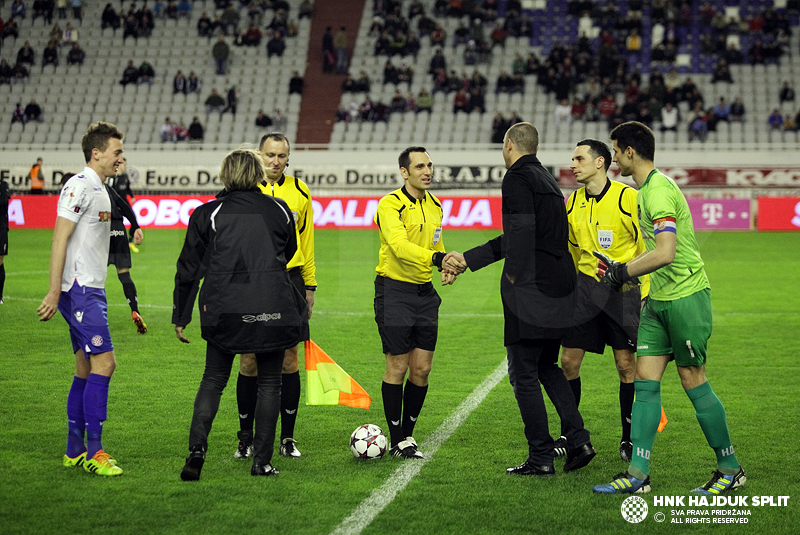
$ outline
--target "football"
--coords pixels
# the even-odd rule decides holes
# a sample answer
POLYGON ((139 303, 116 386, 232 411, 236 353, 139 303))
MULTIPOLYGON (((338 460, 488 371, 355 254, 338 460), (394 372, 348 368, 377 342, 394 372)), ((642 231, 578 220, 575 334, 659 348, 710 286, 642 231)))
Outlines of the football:
POLYGON ((387 438, 379 426, 372 424, 364 424, 355 429, 351 435, 350 440, 350 449, 354 456, 359 459, 374 459, 381 458, 386 452, 388 443, 387 438))

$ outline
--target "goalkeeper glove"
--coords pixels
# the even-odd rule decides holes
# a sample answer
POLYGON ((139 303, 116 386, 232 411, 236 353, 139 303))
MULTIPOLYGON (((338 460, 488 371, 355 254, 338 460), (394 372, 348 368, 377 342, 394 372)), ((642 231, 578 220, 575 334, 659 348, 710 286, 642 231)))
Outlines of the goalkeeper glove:
POLYGON ((611 259, 606 255, 595 250, 593 254, 598 260, 598 269, 597 273, 600 277, 600 281, 616 291, 625 291, 631 287, 639 284, 639 279, 636 277, 631 277, 628 273, 626 264, 611 259))

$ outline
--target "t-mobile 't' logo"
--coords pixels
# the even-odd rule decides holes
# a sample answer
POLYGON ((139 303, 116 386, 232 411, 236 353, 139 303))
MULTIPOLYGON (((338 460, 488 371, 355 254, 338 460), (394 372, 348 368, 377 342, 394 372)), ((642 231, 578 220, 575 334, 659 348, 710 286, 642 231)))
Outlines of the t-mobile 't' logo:
POLYGON ((723 208, 721 203, 704 203, 702 207, 702 217, 706 220, 709 225, 716 225, 722 216, 723 212, 723 208))

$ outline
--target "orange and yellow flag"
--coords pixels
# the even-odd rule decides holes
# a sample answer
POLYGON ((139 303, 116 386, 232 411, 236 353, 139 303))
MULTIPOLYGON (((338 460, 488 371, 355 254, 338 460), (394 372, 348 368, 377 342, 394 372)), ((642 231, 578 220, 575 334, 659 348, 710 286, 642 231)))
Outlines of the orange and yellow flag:
POLYGON ((348 374, 340 367, 313 341, 309 340, 305 342, 305 368, 307 372, 307 405, 345 405, 356 408, 369 409, 371 401, 370 395, 348 374))
POLYGON ((659 424, 657 430, 657 432, 661 433, 668 422, 665 412, 662 405, 661 410, 661 415, 659 424))

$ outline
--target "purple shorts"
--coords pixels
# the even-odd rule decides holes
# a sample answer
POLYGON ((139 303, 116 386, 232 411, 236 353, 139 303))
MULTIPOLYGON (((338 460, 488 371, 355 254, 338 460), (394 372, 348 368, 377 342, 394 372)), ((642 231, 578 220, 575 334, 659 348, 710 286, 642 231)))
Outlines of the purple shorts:
POLYGON ((104 289, 83 287, 75 283, 68 292, 61 292, 58 308, 68 324, 74 353, 79 349, 83 349, 88 360, 90 354, 98 354, 108 352, 113 350, 107 318, 107 303, 104 289))

